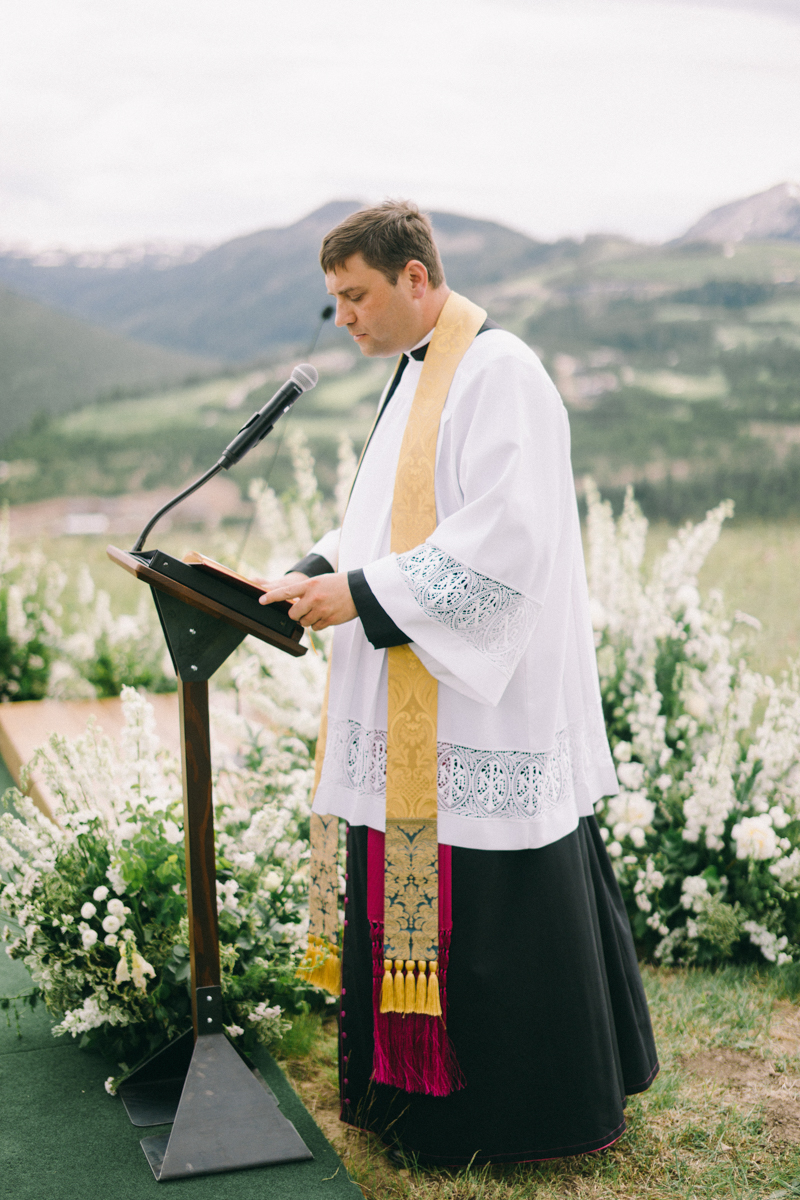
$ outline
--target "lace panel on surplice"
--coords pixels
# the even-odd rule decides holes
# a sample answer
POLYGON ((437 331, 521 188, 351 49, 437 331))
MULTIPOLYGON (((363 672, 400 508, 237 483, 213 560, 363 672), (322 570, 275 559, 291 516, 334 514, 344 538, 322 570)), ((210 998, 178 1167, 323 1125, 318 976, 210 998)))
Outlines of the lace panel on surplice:
POLYGON ((398 557, 397 562, 404 580, 426 615, 447 627, 510 677, 525 647, 534 624, 537 608, 529 599, 501 582, 481 574, 428 542, 398 557))
MULTIPOLYGON (((553 749, 537 752, 513 750, 482 750, 442 742, 438 742, 438 810, 451 815, 482 819, 534 820, 574 798, 572 738, 567 728, 557 733, 553 749)), ((330 781, 364 796, 384 796, 386 780, 386 731, 367 729, 357 721, 334 721, 329 728, 326 752, 326 772, 330 781)))

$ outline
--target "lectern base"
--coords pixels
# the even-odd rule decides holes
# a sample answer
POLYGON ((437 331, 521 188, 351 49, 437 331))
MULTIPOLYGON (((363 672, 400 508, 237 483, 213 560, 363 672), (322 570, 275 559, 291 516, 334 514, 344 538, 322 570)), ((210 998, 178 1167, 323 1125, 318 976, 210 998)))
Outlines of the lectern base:
POLYGON ((151 1077, 128 1083, 119 1090, 133 1124, 174 1122, 171 1134, 142 1138, 141 1145, 157 1181, 309 1159, 313 1157, 291 1122, 281 1113, 274 1096, 247 1066, 223 1033, 200 1036, 195 1045, 175 1110, 175 1094, 178 1081, 172 1071, 192 1042, 191 1030, 141 1069, 151 1077))
POLYGON ((120 1086, 118 1092, 132 1124, 139 1127, 169 1124, 175 1120, 184 1084, 192 1058, 194 1046, 193 1029, 189 1030, 147 1061, 120 1086))

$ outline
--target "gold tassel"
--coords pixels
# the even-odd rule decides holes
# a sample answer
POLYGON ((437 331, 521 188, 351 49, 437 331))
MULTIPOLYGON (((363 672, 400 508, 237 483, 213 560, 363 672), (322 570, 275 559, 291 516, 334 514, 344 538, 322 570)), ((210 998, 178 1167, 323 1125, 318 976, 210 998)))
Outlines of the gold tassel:
POLYGON ((380 1006, 380 1012, 390 1012, 395 1011, 394 1006, 393 983, 391 970, 392 968, 392 963, 391 959, 384 959, 384 975, 382 983, 380 1006))
POLYGON ((341 992, 341 961, 338 954, 329 948, 323 965, 322 976, 319 986, 328 991, 331 995, 339 996, 341 992))
POLYGON ((296 975, 305 981, 309 980, 310 973, 314 968, 318 954, 317 947, 319 940, 315 935, 309 935, 308 940, 308 945, 303 958, 296 968, 296 975))
POLYGON ((405 997, 403 975, 403 960, 397 959, 394 963, 394 978, 393 982, 394 1002, 394 1011, 401 1013, 405 1012, 405 997))
POLYGON ((415 1012, 415 1000, 416 982, 414 972, 415 968, 415 964, 414 960, 407 960, 405 964, 405 976, 404 1005, 406 1014, 415 1012))
POLYGON ((341 989, 341 965, 338 948, 315 935, 309 935, 307 950, 301 962, 296 969, 296 975, 305 982, 327 991, 332 995, 339 996, 341 989))
POLYGON ((438 967, 438 962, 432 961, 428 963, 429 969, 429 974, 427 990, 427 997, 425 1010, 426 1014, 433 1016, 442 1016, 442 1011, 439 990, 438 967))
POLYGON ((427 998, 427 984, 426 971, 427 965, 424 960, 420 960, 417 964, 418 971, 415 1002, 415 1013, 424 1014, 426 1010, 427 998))

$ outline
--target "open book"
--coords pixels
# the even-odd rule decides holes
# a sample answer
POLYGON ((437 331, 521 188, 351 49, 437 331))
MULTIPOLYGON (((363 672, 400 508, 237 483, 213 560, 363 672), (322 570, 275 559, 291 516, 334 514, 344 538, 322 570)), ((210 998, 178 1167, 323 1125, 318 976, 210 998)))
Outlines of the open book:
POLYGON ((228 567, 196 551, 191 551, 185 555, 183 561, 188 564, 195 566, 230 583, 234 586, 253 595, 260 596, 267 590, 264 586, 242 575, 228 567))

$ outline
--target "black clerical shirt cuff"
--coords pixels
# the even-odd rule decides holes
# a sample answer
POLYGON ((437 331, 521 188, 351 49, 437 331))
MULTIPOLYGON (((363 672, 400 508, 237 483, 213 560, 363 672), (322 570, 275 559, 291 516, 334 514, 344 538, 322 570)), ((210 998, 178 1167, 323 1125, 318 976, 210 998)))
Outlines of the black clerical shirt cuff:
POLYGON ((289 569, 286 573, 299 572, 311 577, 334 572, 334 568, 327 559, 318 554, 310 553, 289 569))
POLYGON ((348 583, 353 601, 367 637, 374 647, 380 649, 409 643, 411 639, 403 633, 380 604, 366 581, 363 569, 348 571, 348 583))

